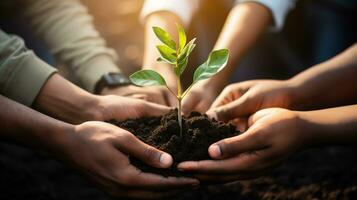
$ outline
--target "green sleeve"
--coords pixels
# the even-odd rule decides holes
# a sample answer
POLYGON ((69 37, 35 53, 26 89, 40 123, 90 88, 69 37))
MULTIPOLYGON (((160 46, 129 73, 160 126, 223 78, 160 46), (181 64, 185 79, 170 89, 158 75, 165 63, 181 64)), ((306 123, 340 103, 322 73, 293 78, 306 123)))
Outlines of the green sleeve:
POLYGON ((0 29, 0 94, 27 106, 31 106, 36 97, 47 80, 56 70, 40 59, 31 51, 27 49, 22 39, 16 36, 8 35, 0 29))

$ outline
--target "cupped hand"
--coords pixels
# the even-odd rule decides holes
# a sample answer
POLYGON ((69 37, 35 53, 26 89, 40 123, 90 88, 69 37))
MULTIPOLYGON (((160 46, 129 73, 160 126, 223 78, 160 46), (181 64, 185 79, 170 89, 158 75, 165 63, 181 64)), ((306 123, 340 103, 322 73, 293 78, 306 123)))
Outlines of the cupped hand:
POLYGON ((214 102, 211 107, 207 113, 211 117, 223 121, 237 120, 245 123, 250 115, 261 109, 274 107, 289 108, 292 106, 292 93, 294 87, 287 81, 269 80, 254 80, 250 81, 247 81, 230 85, 226 87, 214 102))
POLYGON ((145 87, 140 87, 132 85, 127 85, 129 86, 124 86, 112 88, 105 88, 101 91, 101 95, 117 95, 125 97, 130 97, 140 99, 154 103, 169 106, 174 106, 177 104, 177 100, 169 91, 166 87, 160 86, 145 87))
POLYGON ((166 196, 178 190, 186 189, 194 186, 198 186, 199 182, 194 179, 183 178, 165 177, 149 173, 145 173, 134 167, 128 159, 128 155, 138 158, 147 164, 159 168, 166 168, 172 165, 172 157, 168 154, 146 144, 142 142, 129 132, 112 125, 102 122, 88 122, 75 126, 74 132, 70 134, 61 147, 58 152, 62 152, 61 157, 68 162, 110 194, 119 197, 152 199, 166 196))
POLYGON ((303 122, 299 118, 299 114, 296 112, 279 108, 272 108, 259 111, 249 118, 249 129, 242 134, 234 137, 224 139, 211 145, 208 150, 209 154, 213 160, 195 161, 182 162, 178 166, 179 169, 186 172, 194 173, 196 177, 202 181, 213 182, 229 182, 238 180, 254 178, 262 175, 267 171, 283 161, 306 145, 306 141, 303 122))
POLYGON ((220 91, 213 83, 208 82, 208 80, 204 80, 197 83, 193 86, 184 98, 182 102, 182 110, 185 115, 187 115, 191 112, 193 111, 197 111, 203 113, 205 113, 210 107, 218 95, 220 91))

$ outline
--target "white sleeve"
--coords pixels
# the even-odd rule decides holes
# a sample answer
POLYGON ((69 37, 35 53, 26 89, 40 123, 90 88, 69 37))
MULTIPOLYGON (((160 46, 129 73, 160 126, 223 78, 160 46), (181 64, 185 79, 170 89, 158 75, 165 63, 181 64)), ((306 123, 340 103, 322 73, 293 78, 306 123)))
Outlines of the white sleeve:
POLYGON ((144 4, 142 8, 140 18, 142 22, 143 22, 146 17, 151 14, 155 12, 162 11, 166 11, 171 12, 177 15, 182 21, 184 26, 187 27, 190 23, 193 16, 196 12, 198 9, 201 0, 145 0, 144 4))
POLYGON ((294 8, 295 4, 297 0, 236 0, 236 3, 250 2, 254 2, 259 3, 267 7, 272 13, 272 15, 274 19, 274 24, 271 28, 272 31, 280 31, 284 25, 285 19, 289 11, 294 8))

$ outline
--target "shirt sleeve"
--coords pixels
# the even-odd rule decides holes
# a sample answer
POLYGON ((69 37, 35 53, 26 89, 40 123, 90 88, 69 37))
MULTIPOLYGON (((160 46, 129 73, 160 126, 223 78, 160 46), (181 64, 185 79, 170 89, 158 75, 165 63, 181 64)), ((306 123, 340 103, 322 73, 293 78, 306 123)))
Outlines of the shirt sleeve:
POLYGON ((112 49, 108 48, 105 42, 93 25, 92 18, 88 12, 86 7, 81 4, 79 0, 25 0, 25 15, 29 17, 32 29, 39 38, 43 40, 46 46, 59 62, 70 69, 67 69, 76 80, 80 86, 88 91, 93 92, 96 82, 105 74, 112 72, 120 73, 121 72, 117 65, 117 53, 112 49))
POLYGON ((274 24, 273 25, 270 29, 272 31, 280 31, 284 25, 285 19, 290 10, 293 9, 297 0, 236 0, 236 3, 253 2, 259 3, 267 7, 271 12, 274 20, 274 24))
POLYGON ((197 11, 202 0, 145 0, 144 4, 141 11, 140 18, 143 23, 144 19, 151 14, 155 12, 162 11, 167 11, 175 14, 182 20, 183 24, 186 28, 190 23, 193 16, 196 12, 197 11))
POLYGON ((44 84, 51 75, 56 72, 56 69, 50 66, 37 57, 33 52, 27 49, 22 39, 16 36, 8 35, 4 32, 0 30, 0 94, 27 106, 31 106, 44 84))

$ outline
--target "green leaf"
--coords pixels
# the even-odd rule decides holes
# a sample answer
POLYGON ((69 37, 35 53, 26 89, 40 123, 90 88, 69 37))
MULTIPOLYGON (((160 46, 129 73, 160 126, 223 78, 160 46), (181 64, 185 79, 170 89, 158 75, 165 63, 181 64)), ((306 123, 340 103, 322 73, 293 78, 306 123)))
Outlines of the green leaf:
POLYGON ((186 44, 186 36, 184 28, 179 24, 177 22, 176 24, 179 38, 179 48, 178 52, 181 52, 184 48, 186 44))
POLYGON ((175 64, 175 62, 171 62, 161 57, 159 57, 155 60, 158 62, 163 62, 173 65, 175 64))
POLYGON ((162 57, 163 58, 171 63, 177 62, 176 61, 176 51, 164 45, 157 45, 157 48, 159 52, 162 57))
POLYGON ((221 50, 216 50, 210 53, 210 54, 206 62, 202 64, 195 70, 193 80, 193 84, 194 84, 199 81, 202 80, 209 78, 219 72, 227 63, 229 55, 229 53, 228 49, 219 49, 221 50))
POLYGON ((180 75, 183 73, 186 67, 188 62, 188 58, 190 54, 193 50, 195 48, 196 44, 194 44, 195 38, 194 38, 185 46, 177 61, 178 68, 174 68, 174 70, 175 74, 179 76, 180 75))
POLYGON ((166 82, 162 76, 158 73, 152 70, 141 70, 134 73, 129 77, 132 83, 139 86, 155 86, 166 85, 166 82))
POLYGON ((173 50, 176 50, 176 45, 175 41, 173 41, 169 33, 162 29, 163 28, 157 27, 153 27, 153 30, 155 34, 161 42, 162 42, 173 50))

